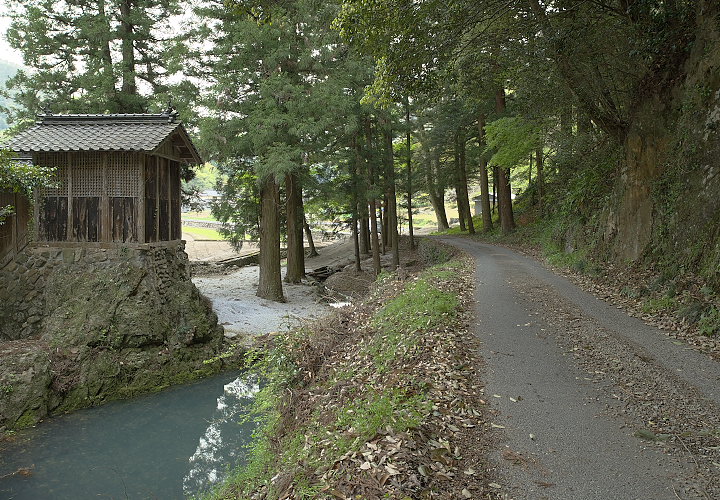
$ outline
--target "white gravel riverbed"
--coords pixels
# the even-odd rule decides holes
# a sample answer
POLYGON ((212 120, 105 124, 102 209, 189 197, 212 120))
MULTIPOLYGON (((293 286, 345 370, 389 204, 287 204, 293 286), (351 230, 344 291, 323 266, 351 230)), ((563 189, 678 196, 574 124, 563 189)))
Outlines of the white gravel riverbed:
POLYGON ((256 296, 259 274, 259 266, 248 266, 226 274, 194 277, 193 281, 200 291, 212 301, 213 307, 219 318, 219 323, 224 326, 226 337, 250 336, 288 330, 299 325, 303 319, 311 322, 329 314, 333 309, 328 303, 321 300, 316 286, 303 284, 297 285, 282 284, 287 302, 281 303, 265 300, 256 296))

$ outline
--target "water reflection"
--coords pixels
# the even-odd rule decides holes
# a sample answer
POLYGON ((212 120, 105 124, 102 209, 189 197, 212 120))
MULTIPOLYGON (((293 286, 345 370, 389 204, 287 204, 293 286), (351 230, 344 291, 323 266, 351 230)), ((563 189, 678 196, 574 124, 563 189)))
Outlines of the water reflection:
POLYGON ((223 394, 217 399, 217 409, 204 434, 200 439, 196 450, 189 460, 190 469, 183 479, 183 491, 185 495, 191 495, 197 493, 222 479, 229 464, 236 464, 243 447, 247 442, 251 430, 247 429, 242 433, 237 432, 238 427, 245 417, 245 410, 252 401, 253 397, 260 389, 257 377, 253 374, 238 378, 225 385, 223 394))
POLYGON ((189 385, 175 387, 159 393, 125 401, 120 401, 49 420, 14 443, 0 445, 0 499, 30 500, 49 499, 127 498, 132 499, 177 499, 185 495, 195 495, 223 477, 228 469, 243 460, 244 445, 249 441, 253 428, 252 424, 238 423, 258 388, 257 378, 225 374, 189 385), (15 470, 33 465, 32 476, 12 475, 15 470))

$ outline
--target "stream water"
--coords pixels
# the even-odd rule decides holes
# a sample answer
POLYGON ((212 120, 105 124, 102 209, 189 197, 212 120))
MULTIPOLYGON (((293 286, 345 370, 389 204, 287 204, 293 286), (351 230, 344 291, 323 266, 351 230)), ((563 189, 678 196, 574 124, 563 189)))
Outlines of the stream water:
POLYGON ((252 376, 235 374, 221 375, 188 385, 174 387, 162 392, 129 400, 115 402, 51 419, 26 433, 19 433, 16 442, 0 444, 0 500, 160 499, 177 499, 198 494, 222 478, 230 467, 243 461, 243 445, 249 442, 253 424, 238 424, 258 388, 257 379, 252 376), (31 475, 11 474, 21 468, 30 468, 31 475))

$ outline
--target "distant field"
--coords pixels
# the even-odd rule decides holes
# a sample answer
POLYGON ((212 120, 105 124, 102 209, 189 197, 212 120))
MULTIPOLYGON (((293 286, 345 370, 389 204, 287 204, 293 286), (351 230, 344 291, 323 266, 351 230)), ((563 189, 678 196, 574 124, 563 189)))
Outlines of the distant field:
POLYGON ((186 212, 182 214, 183 219, 193 219, 197 220, 216 221, 215 217, 212 214, 209 210, 204 211, 196 212, 186 212))
POLYGON ((209 228, 192 227, 188 226, 182 226, 182 232, 187 234, 191 236, 197 240, 210 240, 214 241, 219 240, 223 240, 223 238, 217 230, 209 228))

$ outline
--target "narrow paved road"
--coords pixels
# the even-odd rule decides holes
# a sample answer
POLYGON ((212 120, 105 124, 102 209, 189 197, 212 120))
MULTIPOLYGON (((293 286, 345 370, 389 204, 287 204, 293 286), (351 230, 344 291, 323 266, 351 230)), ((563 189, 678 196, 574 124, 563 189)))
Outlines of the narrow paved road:
POLYGON ((482 356, 486 361, 486 397, 498 412, 495 423, 503 426, 504 440, 495 457, 513 498, 552 499, 642 499, 719 498, 720 402, 720 364, 672 340, 660 331, 601 301, 531 259, 504 248, 481 244, 465 238, 442 238, 447 242, 468 251, 476 260, 477 269, 475 332, 483 342, 482 356))

